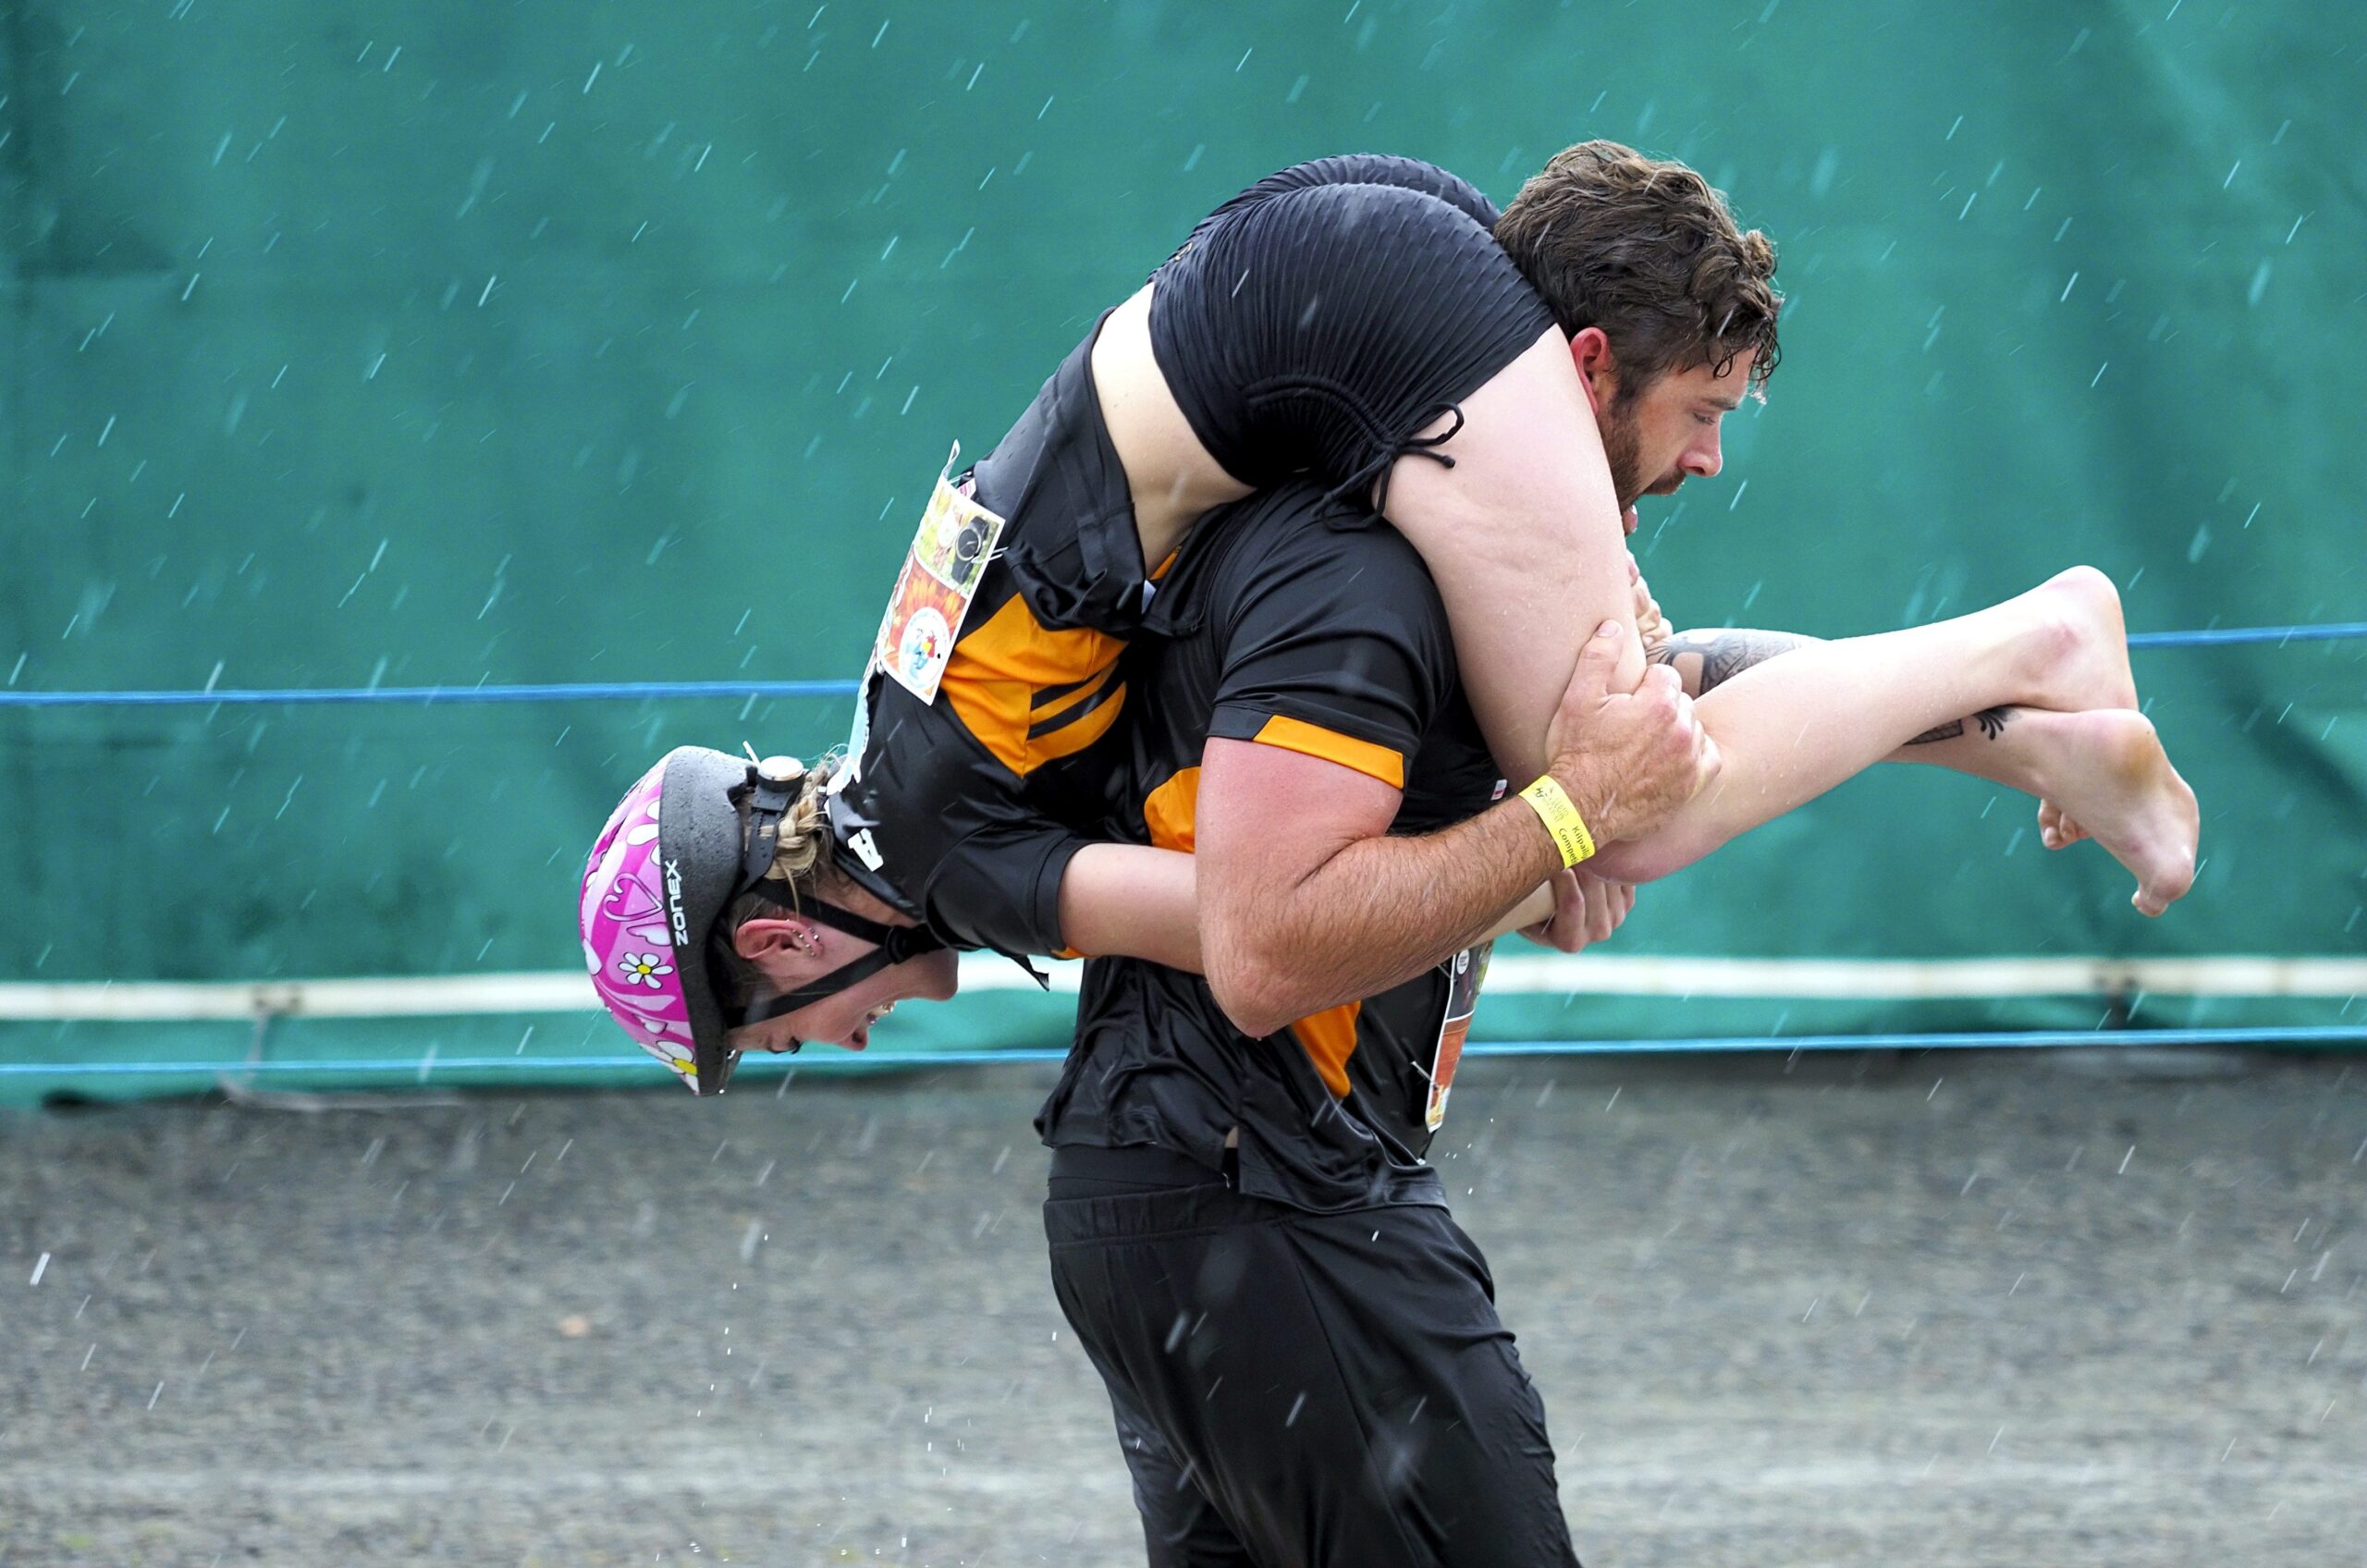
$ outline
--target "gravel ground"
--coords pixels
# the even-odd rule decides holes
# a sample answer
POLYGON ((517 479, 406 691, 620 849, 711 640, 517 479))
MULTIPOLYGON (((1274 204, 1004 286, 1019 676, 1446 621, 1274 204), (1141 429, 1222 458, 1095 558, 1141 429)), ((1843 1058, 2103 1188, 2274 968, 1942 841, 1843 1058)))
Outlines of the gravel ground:
MULTIPOLYGON (((1046 1071, 1017 1069, 751 1086, 712 1105, 680 1094, 497 1096, 313 1112, 191 1102, 17 1116, 0 1139, 0 1564, 426 1563, 1139 1564, 1142 1550, 1098 1384, 1056 1315, 1036 1213, 1045 1159, 1027 1124, 1046 1071)), ((2217 1076, 2133 1076, 2026 1056, 1877 1060, 1483 1061, 1469 1066, 1439 1150, 1462 1219, 1491 1255, 1504 1310, 1548 1398, 1568 1514, 1593 1568, 1645 1565, 2367 1563, 2367 1074, 2333 1058, 2243 1060, 2217 1076)))

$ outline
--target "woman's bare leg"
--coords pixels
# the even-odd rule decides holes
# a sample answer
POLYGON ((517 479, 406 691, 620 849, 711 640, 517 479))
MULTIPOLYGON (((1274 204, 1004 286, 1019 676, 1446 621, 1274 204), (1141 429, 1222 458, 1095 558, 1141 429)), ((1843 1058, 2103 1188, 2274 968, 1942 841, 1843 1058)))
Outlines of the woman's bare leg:
MULTIPOLYGON (((2074 714, 2026 706, 1994 706, 1919 733, 1884 760, 1934 766, 1989 780, 2039 798, 2042 843, 2055 850, 2091 836, 2079 817, 2102 823, 2103 847, 2143 880, 2154 845, 2193 844, 2200 821, 2194 796, 2171 765, 2150 721, 2135 710, 2133 688, 2126 703, 2074 714)), ((1688 692, 1698 697, 1748 668, 1821 641, 1794 633, 1735 628, 1679 633, 1650 655, 1676 668, 1688 692)))
MULTIPOLYGON (((1513 778, 1542 770, 1545 728, 1576 663, 1575 628, 1634 619, 1635 606, 1617 499, 1591 408, 1561 334, 1551 331, 1464 402, 1465 426, 1441 449, 1457 459, 1452 470, 1417 456, 1400 459, 1390 477, 1389 517, 1422 553, 1450 613, 1464 684, 1487 741, 1513 778)), ((1719 781, 1650 839, 1604 850, 1604 874, 1638 879, 1664 874, 1831 788, 1928 730, 1988 708, 2018 703, 2070 713, 2134 703, 2116 594, 2101 574, 2081 570, 1992 609, 1945 623, 1809 648, 1743 674, 1699 701, 1698 716, 1725 758, 1719 781)), ((2139 876, 2138 908, 2156 914, 2191 884, 2194 838, 2190 797, 2165 761, 2140 793, 2146 809, 2119 802, 2114 851, 2139 876)))
POLYGON ((1709 790, 1650 837, 1603 851, 1604 874, 1647 880, 1691 863, 1742 832, 1787 812, 1876 762, 1936 747, 1956 748, 1932 759, 2000 771, 2001 758, 1975 753, 1971 734, 1932 734, 1968 715, 2007 706, 2051 710, 2034 738, 2054 742, 2044 765, 2017 776, 2094 827, 2113 823, 2101 839, 2140 880, 2135 905, 2157 915, 2191 884, 2198 819, 2191 793, 2175 774, 2142 716, 2113 707, 2100 716, 2068 711, 2110 702, 2128 686, 2116 596, 2102 574, 2077 568, 2011 601, 1956 619, 1876 636, 1808 644, 1735 674, 1699 698, 1697 713, 1725 755, 1724 770, 1709 790))
MULTIPOLYGON (((1523 781, 1545 771, 1547 727, 1571 678, 1583 635, 1608 619, 1633 624, 1626 553, 1618 501, 1594 414, 1562 333, 1551 329, 1462 403, 1464 424, 1439 451, 1456 459, 1452 469, 1422 455, 1403 457, 1392 467, 1386 498, 1388 517, 1423 556, 1448 610, 1464 685, 1485 740, 1509 776, 1523 781)), ((1640 655, 1616 675, 1617 689, 1632 690, 1644 674, 1640 655)))

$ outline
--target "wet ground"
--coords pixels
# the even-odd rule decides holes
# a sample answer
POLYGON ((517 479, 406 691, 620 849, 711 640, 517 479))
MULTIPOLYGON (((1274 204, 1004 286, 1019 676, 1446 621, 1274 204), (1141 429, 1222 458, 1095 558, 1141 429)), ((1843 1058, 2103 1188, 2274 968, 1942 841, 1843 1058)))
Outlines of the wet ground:
MULTIPOLYGON (((747 1086, 717 1103, 679 1094, 493 1096, 315 1112, 194 1102, 13 1116, 0 1133, 0 1565, 153 1564, 1140 1563, 1142 1550, 1098 1385, 1052 1305, 1036 1211, 1045 1160, 1027 1124, 1048 1069, 1010 1069, 747 1086)), ((1505 1313, 1547 1397, 1569 1518, 1590 1566, 2367 1563, 2367 1065, 2263 1057, 2213 1076, 2132 1077, 2025 1056, 1716 1062, 1490 1060, 1468 1066, 1439 1149, 1462 1220, 1490 1253, 1505 1313)))

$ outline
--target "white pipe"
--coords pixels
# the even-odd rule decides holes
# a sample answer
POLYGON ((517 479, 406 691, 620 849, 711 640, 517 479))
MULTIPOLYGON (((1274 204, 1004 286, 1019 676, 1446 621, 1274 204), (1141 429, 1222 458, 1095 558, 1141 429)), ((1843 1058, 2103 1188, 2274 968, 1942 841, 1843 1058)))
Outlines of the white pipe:
MULTIPOLYGON (((2168 997, 2345 998, 2367 994, 2367 960, 2226 956, 2128 960, 2102 957, 1993 958, 1961 960, 1839 960, 1578 955, 1514 952, 1496 957, 1486 982, 1489 995, 1691 997, 1888 1000, 2128 995, 2139 992, 2168 997)), ((251 1021, 260 1016, 340 1018, 490 1015, 592 1011, 599 1007, 586 977, 570 971, 503 974, 196 983, 190 982, 0 983, 0 1021, 251 1021)), ((990 954, 966 954, 960 962, 963 990, 1033 992, 1036 986, 1016 965, 990 954)), ((1075 993, 1081 964, 1045 963, 1055 993, 1075 993)))

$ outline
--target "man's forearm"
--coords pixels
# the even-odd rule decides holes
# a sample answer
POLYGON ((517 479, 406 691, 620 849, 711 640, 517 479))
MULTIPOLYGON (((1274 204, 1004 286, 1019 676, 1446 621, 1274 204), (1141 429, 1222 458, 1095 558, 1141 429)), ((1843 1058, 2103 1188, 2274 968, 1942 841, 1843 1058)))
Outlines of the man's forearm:
POLYGON ((1251 1035, 1269 1035, 1303 1016, 1387 990, 1493 933, 1502 918, 1560 867, 1560 857, 1532 808, 1510 799, 1466 821, 1429 835, 1361 839, 1348 843, 1284 893, 1235 912, 1221 938, 1204 931, 1204 940, 1236 942, 1242 950, 1233 956, 1255 979, 1227 1003, 1236 1023, 1251 1035))
MULTIPOLYGON (((1195 892, 1196 868, 1192 854, 1111 842, 1086 845, 1071 862, 1061 885, 1060 906, 1063 942, 1075 955, 1143 959, 1193 974, 1204 974, 1195 892)), ((1556 911, 1551 887, 1542 883, 1530 888, 1470 940, 1498 937, 1551 920, 1556 911)), ((1409 976, 1427 965, 1417 959, 1406 972, 1409 976)), ((1459 940, 1440 958, 1471 944, 1459 940)), ((1411 839, 1384 841, 1391 844, 1414 844, 1411 839)))

